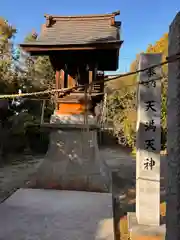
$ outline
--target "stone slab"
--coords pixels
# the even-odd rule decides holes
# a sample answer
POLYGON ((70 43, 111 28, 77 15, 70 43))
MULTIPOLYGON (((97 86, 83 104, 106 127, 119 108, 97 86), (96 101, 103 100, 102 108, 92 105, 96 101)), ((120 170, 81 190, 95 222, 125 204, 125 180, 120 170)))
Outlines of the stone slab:
POLYGON ((129 212, 127 216, 128 218, 128 228, 130 236, 130 240, 165 240, 166 228, 164 224, 162 225, 157 226, 143 225, 138 224, 137 218, 136 217, 136 213, 133 212, 129 212))
POLYGON ((81 240, 114 240, 112 210, 112 195, 107 193, 95 193, 71 191, 45 190, 33 189, 20 189, 4 202, 5 203, 0 204, 0 240, 15 240, 19 239, 34 240, 81 240))

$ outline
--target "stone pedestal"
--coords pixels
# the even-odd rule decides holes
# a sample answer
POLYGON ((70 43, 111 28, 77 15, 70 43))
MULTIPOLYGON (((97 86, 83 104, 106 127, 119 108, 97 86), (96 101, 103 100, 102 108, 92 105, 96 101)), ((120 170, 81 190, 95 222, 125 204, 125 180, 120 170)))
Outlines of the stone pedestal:
POLYGON ((53 130, 50 135, 50 142, 48 151, 45 159, 40 167, 35 180, 34 187, 41 188, 51 188, 69 190, 95 191, 100 192, 108 192, 111 184, 109 171, 105 166, 99 155, 99 150, 97 142, 97 130, 90 127, 89 130, 83 129, 84 125, 72 120, 74 118, 67 120, 73 125, 72 129, 68 123, 68 128, 64 129, 61 125, 66 126, 61 122, 65 123, 65 119, 61 116, 57 115, 53 115, 51 121, 52 123, 56 124, 57 128, 53 130))

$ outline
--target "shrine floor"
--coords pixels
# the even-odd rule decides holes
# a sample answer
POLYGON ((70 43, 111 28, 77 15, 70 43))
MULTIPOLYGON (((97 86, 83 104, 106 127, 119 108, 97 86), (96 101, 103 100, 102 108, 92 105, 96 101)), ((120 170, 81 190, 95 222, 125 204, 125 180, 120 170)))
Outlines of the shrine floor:
POLYGON ((25 240, 70 240, 110 240, 114 240, 112 213, 112 195, 105 193, 94 193, 86 192, 66 191, 50 190, 28 189, 19 189, 1 204, 0 205, 0 240, 25 240))

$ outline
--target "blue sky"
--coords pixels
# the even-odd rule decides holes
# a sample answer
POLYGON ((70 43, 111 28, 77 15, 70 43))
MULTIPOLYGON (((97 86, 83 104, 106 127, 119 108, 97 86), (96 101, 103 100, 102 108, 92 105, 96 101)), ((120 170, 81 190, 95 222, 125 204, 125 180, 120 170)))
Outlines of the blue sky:
POLYGON ((45 13, 59 15, 67 15, 109 13, 120 9, 121 14, 116 18, 122 22, 121 37, 124 43, 120 51, 119 67, 118 71, 123 72, 128 71, 129 65, 135 57, 138 52, 145 50, 149 43, 153 43, 161 37, 164 33, 168 31, 169 26, 178 11, 180 11, 180 0, 136 0, 92 0, 88 1, 80 0, 49 0, 51 1, 35 0, 26 1, 18 0, 1 0, 0 16, 5 18, 18 29, 18 32, 15 40, 17 43, 21 43, 26 35, 34 29, 39 33, 41 24, 45 22, 44 15, 45 13))

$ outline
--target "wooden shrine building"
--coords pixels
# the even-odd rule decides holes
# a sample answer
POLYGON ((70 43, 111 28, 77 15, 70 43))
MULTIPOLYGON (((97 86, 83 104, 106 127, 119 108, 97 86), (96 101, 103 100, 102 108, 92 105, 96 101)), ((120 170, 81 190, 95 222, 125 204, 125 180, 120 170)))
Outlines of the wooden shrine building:
MULTIPOLYGON (((70 88, 74 86, 82 85, 93 81, 102 80, 104 77, 104 71, 116 71, 118 67, 119 52, 122 42, 120 39, 120 31, 121 21, 116 21, 115 17, 121 13, 119 11, 110 14, 98 15, 72 16, 63 16, 45 15, 46 23, 42 25, 41 33, 35 42, 27 42, 19 45, 32 55, 48 55, 56 74, 55 78, 56 80, 55 88, 70 88)), ((80 88, 68 94, 62 98, 58 97, 56 101, 56 113, 61 114, 78 114, 84 111, 84 103, 83 99, 84 93, 84 88, 80 88)), ((91 90, 91 106, 93 106, 103 98, 104 87, 104 83, 96 83, 91 90)))

